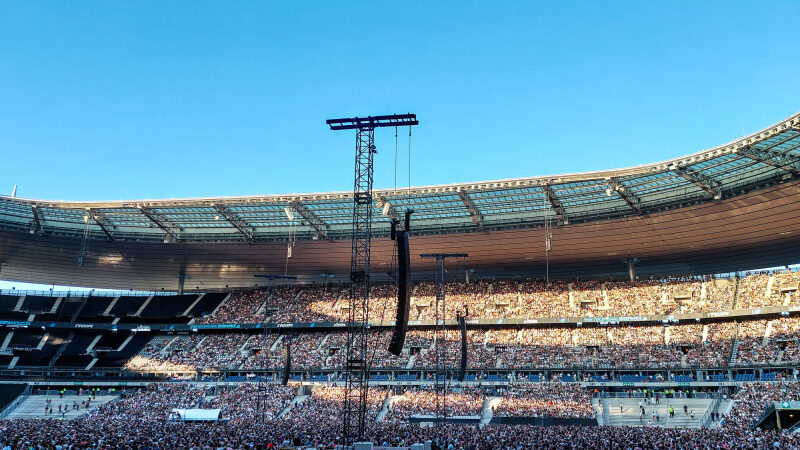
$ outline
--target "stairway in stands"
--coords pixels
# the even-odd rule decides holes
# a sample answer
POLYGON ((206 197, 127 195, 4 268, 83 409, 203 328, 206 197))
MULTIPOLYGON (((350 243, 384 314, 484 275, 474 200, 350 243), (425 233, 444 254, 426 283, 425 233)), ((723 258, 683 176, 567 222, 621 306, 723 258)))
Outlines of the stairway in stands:
POLYGON ((494 411, 497 407, 502 401, 502 397, 493 396, 489 396, 484 399, 483 407, 482 407, 480 423, 481 425, 485 425, 490 423, 494 415, 494 411))
POLYGON ((735 364, 739 346, 741 342, 738 338, 740 327, 740 323, 737 321, 732 339, 731 351, 730 355, 728 359, 728 365, 730 366, 735 364))
POLYGON ((73 419, 82 417, 99 406, 120 398, 114 395, 99 395, 91 401, 89 410, 81 406, 77 411, 73 409, 73 401, 79 404, 89 397, 85 395, 81 396, 77 395, 65 395, 61 397, 58 395, 30 395, 10 412, 5 419, 58 419, 62 416, 58 413, 58 406, 62 405, 66 407, 67 411, 64 416, 65 419, 73 419), (46 401, 48 398, 52 400, 51 406, 53 410, 53 414, 49 414, 45 412, 46 401))

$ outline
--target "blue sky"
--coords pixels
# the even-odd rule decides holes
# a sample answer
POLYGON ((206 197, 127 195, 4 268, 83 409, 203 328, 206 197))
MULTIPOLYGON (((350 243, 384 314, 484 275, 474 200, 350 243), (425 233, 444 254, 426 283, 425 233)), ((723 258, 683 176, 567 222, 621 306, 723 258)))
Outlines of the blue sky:
MULTIPOLYGON (((768 4, 728 2, 494 2, 340 3, 318 2, 38 2, 3 0, 0 4, 0 146, 3 164, 0 192, 7 195, 17 183, 19 197, 78 200, 155 198, 351 190, 353 134, 327 130, 325 118, 415 111, 421 122, 412 136, 412 184, 438 184, 603 169, 652 162, 718 145, 773 123, 800 110, 800 58, 796 58, 800 4, 794 0, 768 4)), ((394 177, 394 130, 379 131, 376 186, 391 187, 394 177)), ((407 184, 407 135, 400 136, 400 185, 407 184)))
MULTIPOLYGON (((412 185, 497 179, 614 168, 666 159, 715 146, 764 127, 800 110, 800 58, 796 56, 800 2, 588 2, 281 2, 43 1, 1 0, 0 11, 0 193, 9 194, 16 183, 21 197, 74 200, 134 199, 351 190, 354 133, 328 131, 324 119, 357 115, 415 112, 421 121, 412 136, 412 185)), ((379 130, 376 187, 390 187, 394 182, 394 132, 379 130)), ((408 137, 403 129, 399 139, 399 186, 407 185, 408 137)))

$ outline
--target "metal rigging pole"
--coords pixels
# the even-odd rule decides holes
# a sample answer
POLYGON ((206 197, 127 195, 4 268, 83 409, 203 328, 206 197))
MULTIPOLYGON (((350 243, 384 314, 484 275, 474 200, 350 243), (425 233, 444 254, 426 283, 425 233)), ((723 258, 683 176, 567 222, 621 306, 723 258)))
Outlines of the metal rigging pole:
POLYGON ((435 377, 434 381, 435 395, 435 404, 436 424, 442 424, 446 421, 447 413, 448 376, 447 349, 447 330, 445 325, 447 318, 445 279, 445 259, 450 258, 465 258, 469 255, 465 253, 437 253, 433 254, 419 254, 423 258, 435 258, 436 262, 435 287, 435 308, 434 312, 435 330, 434 336, 435 354, 435 377))
POLYGON ((273 330, 270 319, 273 313, 273 287, 271 281, 276 280, 296 280, 295 276, 264 274, 255 274, 254 278, 262 278, 266 279, 266 292, 264 308, 263 327, 262 360, 261 373, 256 376, 259 376, 258 389, 258 407, 262 421, 266 422, 267 404, 269 400, 268 395, 268 387, 266 381, 266 376, 268 368, 270 343, 273 330))
POLYGON ((353 212, 352 217, 352 240, 350 277, 351 281, 345 364, 343 369, 346 379, 343 408, 343 444, 348 445, 363 439, 365 433, 369 371, 367 356, 368 339, 370 255, 372 214, 374 206, 372 194, 374 169, 373 164, 376 148, 374 142, 374 128, 418 125, 416 115, 412 114, 361 117, 326 120, 332 130, 356 130, 356 144, 353 212))

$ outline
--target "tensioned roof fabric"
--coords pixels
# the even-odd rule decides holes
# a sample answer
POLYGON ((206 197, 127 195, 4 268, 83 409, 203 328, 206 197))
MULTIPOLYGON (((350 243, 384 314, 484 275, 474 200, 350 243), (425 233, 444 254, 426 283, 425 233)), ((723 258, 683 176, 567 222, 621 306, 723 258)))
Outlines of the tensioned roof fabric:
MULTIPOLYGON (((539 227, 549 220, 555 225, 573 224, 656 212, 728 198, 788 180, 800 174, 800 117, 799 113, 766 129, 724 145, 687 156, 657 163, 628 168, 594 172, 421 187, 398 190, 375 190, 374 195, 374 232, 379 236, 389 234, 390 216, 400 216, 408 208, 414 208, 414 231, 416 235, 539 227)), ((352 191, 327 193, 157 200, 68 202, 25 199, 0 196, 0 229, 31 232, 42 235, 84 237, 92 239, 164 242, 224 242, 285 240, 292 226, 298 239, 348 239, 351 233, 352 191)))

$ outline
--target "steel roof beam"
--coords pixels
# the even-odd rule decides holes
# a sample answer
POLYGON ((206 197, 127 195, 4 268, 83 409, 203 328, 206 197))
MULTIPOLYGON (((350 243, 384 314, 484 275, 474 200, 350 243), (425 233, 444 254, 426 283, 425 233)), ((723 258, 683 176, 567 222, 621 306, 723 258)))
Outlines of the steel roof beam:
POLYGON ((163 231, 175 241, 180 241, 179 232, 180 228, 172 224, 163 216, 154 210, 141 206, 137 206, 140 212, 144 215, 155 225, 163 231), (179 230, 177 231, 173 230, 173 228, 179 230))
POLYGON ((616 192, 628 205, 634 212, 638 214, 642 214, 642 212, 639 208, 638 205, 641 201, 630 189, 614 178, 612 177, 605 180, 610 189, 616 192))
POLYGON ((676 167, 672 171, 701 189, 712 195, 715 200, 720 199, 722 195, 721 184, 720 182, 698 171, 686 171, 680 168, 676 167))
POLYGON ((33 215, 33 220, 32 218, 30 233, 33 234, 42 234, 43 230, 42 226, 43 218, 39 209, 36 205, 32 205, 31 207, 33 215))
POLYGON ((555 194, 550 185, 546 184, 542 186, 542 188, 551 206, 556 213, 559 225, 565 225, 569 223, 568 218, 566 214, 562 204, 558 198, 555 194))
POLYGON ((254 235, 255 229, 246 222, 237 214, 224 205, 213 205, 215 211, 227 221, 249 241, 254 241, 254 235))
MULTIPOLYGON (((786 137, 776 142, 761 150, 765 151, 769 151, 776 147, 781 145, 798 137, 798 135, 794 134, 790 134, 786 137)), ((800 130, 795 129, 795 131, 800 131, 800 130)))
POLYGON ((318 238, 327 239, 328 225, 311 210, 299 202, 294 201, 289 204, 311 227, 315 229, 318 238))
POLYGON ((476 206, 473 201, 468 195, 465 191, 458 191, 458 195, 462 202, 470 213, 472 219, 476 226, 479 230, 483 230, 483 218, 481 213, 476 206))
POLYGON ((800 176, 800 168, 797 167, 797 164, 800 159, 791 156, 784 153, 764 150, 758 150, 751 148, 739 149, 737 153, 741 156, 749 158, 756 161, 760 162, 790 173, 795 176, 800 176), (778 160, 773 159, 771 158, 777 158, 778 160))
POLYGON ((110 229, 114 227, 102 214, 89 208, 88 212, 92 219, 96 223, 106 236, 107 242, 114 242, 115 239, 110 229))

